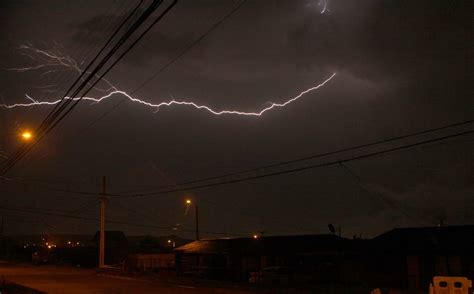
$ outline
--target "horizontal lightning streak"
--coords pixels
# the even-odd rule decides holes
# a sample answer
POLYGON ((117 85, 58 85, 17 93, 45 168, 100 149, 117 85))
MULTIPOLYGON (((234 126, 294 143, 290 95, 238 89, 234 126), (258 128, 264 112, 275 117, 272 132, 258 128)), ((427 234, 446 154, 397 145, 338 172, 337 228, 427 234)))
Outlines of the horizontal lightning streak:
MULTIPOLYGON (((174 105, 191 106, 200 110, 205 110, 215 115, 231 114, 235 115, 252 116, 260 116, 271 109, 283 107, 299 99, 305 95, 322 87, 335 77, 337 73, 333 73, 331 76, 319 84, 301 92, 296 96, 282 103, 273 103, 257 112, 248 112, 233 110, 215 110, 208 106, 196 104, 195 102, 173 100, 166 102, 155 104, 133 97, 126 92, 125 91, 115 90, 100 98, 86 97, 82 98, 83 100, 90 101, 94 103, 99 103, 115 95, 122 95, 132 102, 138 103, 154 109, 158 111, 161 107, 165 107, 174 105)), ((34 99, 27 95, 28 100, 33 101, 29 103, 20 103, 8 105, 6 104, 0 104, 1 107, 10 109, 20 107, 29 107, 47 105, 54 105, 60 102, 60 100, 50 101, 39 101, 34 99)), ((81 98, 76 98, 66 97, 66 99, 78 100, 81 98)))
MULTIPOLYGON (((104 92, 104 96, 98 98, 90 97, 83 97, 82 100, 90 101, 94 104, 99 103, 115 95, 120 95, 126 97, 129 101, 140 104, 153 109, 157 112, 162 107, 167 107, 175 105, 182 106, 190 106, 199 110, 203 110, 215 115, 222 115, 227 114, 231 115, 254 116, 261 116, 266 112, 275 108, 279 108, 284 107, 293 102, 299 99, 305 95, 322 87, 336 76, 334 72, 331 76, 319 84, 303 91, 294 97, 289 99, 282 103, 265 103, 267 106, 258 111, 252 112, 247 112, 235 110, 217 110, 205 105, 200 105, 191 101, 181 101, 173 99, 169 101, 156 104, 142 100, 132 96, 126 92, 120 90, 108 80, 101 78, 107 85, 109 89, 102 89, 95 87, 95 89, 104 92)), ((55 68, 42 73, 42 75, 52 72, 58 71, 57 66, 62 67, 66 69, 76 71, 79 75, 83 72, 76 60, 69 56, 62 54, 57 48, 53 51, 48 51, 35 48, 30 43, 19 47, 20 50, 26 51, 29 57, 33 60, 37 58, 45 63, 39 65, 21 68, 11 68, 5 69, 11 71, 22 72, 38 70, 49 67, 55 68)), ((60 99, 52 101, 43 101, 33 98, 26 93, 26 99, 29 101, 25 103, 7 104, 0 104, 0 107, 10 109, 22 107, 29 107, 55 105, 61 101, 60 99)), ((64 99, 76 101, 81 97, 67 97, 64 99)), ((54 87, 56 85, 46 85, 41 87, 36 87, 45 89, 54 87)), ((45 92, 50 90, 42 90, 45 92)))

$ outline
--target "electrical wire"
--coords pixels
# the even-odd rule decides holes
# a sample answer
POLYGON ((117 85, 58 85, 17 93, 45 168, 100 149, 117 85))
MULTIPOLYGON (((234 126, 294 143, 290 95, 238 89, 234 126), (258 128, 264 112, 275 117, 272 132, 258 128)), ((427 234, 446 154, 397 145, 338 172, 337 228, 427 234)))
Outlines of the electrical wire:
MULTIPOLYGON (((464 121, 429 129, 424 130, 404 135, 379 140, 372 142, 343 148, 327 152, 320 153, 295 159, 283 161, 240 171, 218 175, 197 179, 184 182, 173 185, 160 186, 153 188, 141 189, 137 191, 148 191, 156 189, 163 189, 181 186, 186 186, 192 184, 211 181, 229 177, 242 175, 267 169, 283 166, 306 161, 334 155, 341 153, 358 150, 360 149, 397 141, 421 135, 457 127, 473 124, 474 120, 467 120, 464 121)), ((132 193, 136 191, 130 191, 127 193, 132 193)))
MULTIPOLYGON (((62 104, 61 103, 81 80, 84 82, 83 78, 88 72, 88 70, 95 62, 102 53, 105 50, 125 24, 127 23, 129 19, 138 9, 141 2, 127 17, 116 30, 109 38, 102 48, 94 58, 80 75, 73 83, 69 88, 61 99, 59 103, 54 106, 46 116, 39 126, 35 132, 39 137, 33 144, 29 145, 25 144, 12 155, 3 166, 0 170, 0 175, 4 175, 10 169, 35 145, 39 142, 44 135, 43 132, 47 130, 47 126, 56 118, 68 102, 66 99, 66 103, 62 104)), ((92 75, 92 73, 90 73, 89 80, 92 75)))
POLYGON ((258 179, 280 175, 293 173, 321 167, 334 165, 347 162, 376 156, 419 146, 431 143, 445 140, 474 133, 474 129, 432 139, 417 142, 383 150, 368 153, 343 159, 322 163, 305 166, 297 168, 289 169, 253 176, 249 176, 237 179, 228 180, 224 181, 198 185, 184 188, 177 188, 148 193, 126 195, 128 196, 117 194, 110 196, 127 197, 132 197, 130 198, 149 196, 164 194, 189 190, 193 190, 230 184, 242 182, 255 179, 258 179))
MULTIPOLYGON (((55 217, 75 219, 87 221, 99 222, 99 219, 90 217, 86 217, 82 216, 63 213, 57 213, 51 212, 30 210, 12 207, 0 206, 0 210, 9 211, 21 212, 55 217)), ((107 219, 107 223, 112 224, 126 225, 131 226, 149 228, 158 229, 166 231, 175 231, 168 227, 156 225, 139 223, 121 221, 119 220, 107 219)), ((202 231, 200 232, 213 235, 236 236, 246 236, 248 235, 243 235, 231 233, 211 231, 202 231)), ((194 233, 194 230, 186 229, 181 229, 181 231, 194 233)))
MULTIPOLYGON (((169 61, 163 66, 158 69, 153 75, 143 82, 136 88, 132 91, 130 95, 132 95, 136 93, 146 86, 150 82, 172 65, 177 61, 189 51, 197 45, 213 31, 234 14, 249 0, 244 0, 238 5, 222 17, 222 18, 206 31, 202 34, 173 58, 169 61)), ((124 98, 114 105, 108 110, 101 115, 84 128, 79 131, 74 137, 78 138, 77 137, 84 134, 86 132, 94 125, 119 108, 124 102, 128 100, 127 98, 124 98)))
MULTIPOLYGON (((24 145, 26 147, 23 152, 19 152, 19 155, 14 158, 11 162, 6 164, 0 172, 0 174, 4 174, 9 170, 47 134, 72 111, 86 94, 117 64, 160 19, 176 4, 178 0, 174 0, 172 4, 130 45, 112 64, 90 87, 86 92, 81 95, 79 99, 72 103, 72 106, 68 109, 64 110, 67 105, 73 101, 72 99, 67 100, 60 106, 58 108, 52 117, 48 115, 45 120, 46 124, 42 123, 39 128, 42 132, 38 132, 38 138, 31 145, 24 145), (46 125, 45 129, 42 127, 46 125)), ((123 44, 160 5, 163 1, 155 0, 142 14, 139 19, 135 22, 113 48, 109 52, 89 75, 78 87, 71 97, 76 97, 80 90, 89 84, 89 82, 123 44)), ((100 52, 83 72, 83 74, 87 72, 88 68, 95 62, 102 52, 100 52)), ((67 94, 62 98, 62 100, 66 98, 67 94)), ((70 88, 72 90, 76 83, 70 88)), ((121 25, 117 31, 117 32, 121 29, 121 25)), ((128 16, 133 15, 135 11, 128 16)), ((55 107, 59 105, 59 102, 55 107)))
MULTIPOLYGON (((165 190, 149 193, 119 194, 111 193, 107 193, 106 196, 126 197, 137 197, 162 194, 196 189, 246 181, 249 180, 289 173, 301 171, 308 169, 332 165, 373 156, 426 144, 442 141, 454 137, 463 136, 474 131, 469 131, 427 140, 412 144, 404 145, 395 148, 391 148, 358 156, 353 157, 343 160, 337 160, 332 162, 313 165, 305 167, 285 170, 254 176, 250 176, 237 179, 214 183, 200 185, 187 188, 180 188, 180 187, 195 183, 206 182, 212 179, 219 179, 231 176, 239 175, 243 175, 251 171, 256 171, 267 168, 281 166, 287 164, 305 161, 354 150, 360 149, 407 138, 419 135, 454 127, 466 125, 474 122, 472 119, 467 121, 421 131, 402 136, 395 137, 355 146, 345 148, 334 151, 322 153, 306 157, 288 161, 281 162, 243 171, 191 181, 169 186, 162 186, 157 188, 169 188, 178 187, 178 188, 165 190)), ((93 196, 97 196, 101 195, 100 193, 83 191, 78 191, 56 188, 49 188, 58 192, 62 192, 93 196)))

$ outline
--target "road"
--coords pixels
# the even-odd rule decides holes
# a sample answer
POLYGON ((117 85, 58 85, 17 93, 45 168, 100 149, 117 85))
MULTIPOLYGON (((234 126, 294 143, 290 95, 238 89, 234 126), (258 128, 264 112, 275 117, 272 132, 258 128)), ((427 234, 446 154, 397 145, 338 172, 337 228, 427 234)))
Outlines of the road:
POLYGON ((136 293, 239 293, 250 293, 245 291, 217 288, 194 287, 183 285, 169 284, 157 281, 141 280, 129 278, 113 277, 99 274, 94 270, 52 265, 34 266, 26 264, 22 264, 5 262, 0 262, 0 275, 4 276, 5 280, 48 293, 136 293))

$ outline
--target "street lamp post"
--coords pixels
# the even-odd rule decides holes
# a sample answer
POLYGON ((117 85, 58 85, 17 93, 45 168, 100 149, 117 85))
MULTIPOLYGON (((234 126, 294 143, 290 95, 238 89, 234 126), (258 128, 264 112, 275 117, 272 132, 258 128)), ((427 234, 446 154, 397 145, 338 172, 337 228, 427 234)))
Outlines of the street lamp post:
POLYGON ((198 206, 199 205, 195 204, 195 221, 196 229, 195 227, 196 233, 196 239, 198 242, 199 238, 199 221, 198 210, 198 206))
MULTIPOLYGON (((196 239, 198 242, 199 238, 199 214, 198 205, 196 204, 194 205, 195 209, 195 229, 196 239)), ((193 202, 189 199, 186 200, 186 205, 191 205, 192 203, 193 202)))
POLYGON ((106 196, 106 178, 107 177, 103 176, 102 181, 102 195, 100 198, 100 204, 101 202, 100 211, 100 233, 99 254, 99 268, 101 268, 105 267, 105 217, 107 201, 106 196))

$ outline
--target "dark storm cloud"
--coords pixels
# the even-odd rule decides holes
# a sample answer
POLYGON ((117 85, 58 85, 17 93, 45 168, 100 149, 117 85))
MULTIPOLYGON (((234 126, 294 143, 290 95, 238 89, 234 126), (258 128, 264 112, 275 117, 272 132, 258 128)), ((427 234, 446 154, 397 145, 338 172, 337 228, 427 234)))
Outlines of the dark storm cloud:
MULTIPOLYGON (((146 186, 155 186, 239 170, 377 140, 467 119, 474 115, 474 105, 469 86, 469 40, 468 11, 461 1, 329 1, 329 12, 321 14, 316 1, 263 1, 250 1, 228 20, 137 94, 148 101, 157 102, 170 99, 171 95, 222 109, 255 110, 269 101, 279 102, 323 80, 334 70, 339 74, 327 86, 284 109, 271 112, 258 119, 229 116, 218 117, 186 107, 165 108, 155 113, 137 104, 126 103, 79 136, 85 125, 108 111, 120 96, 96 105, 82 104, 54 134, 37 148, 27 163, 14 171, 22 176, 85 181, 71 189, 100 191, 99 178, 105 174, 109 177, 110 191, 120 192, 146 186)), ((430 222, 441 206, 447 207, 450 223, 460 223, 465 195, 472 195, 472 142, 448 147, 433 146, 350 163, 349 168, 359 176, 367 192, 355 178, 339 167, 324 168, 301 173, 185 193, 202 200, 202 223, 213 230, 249 232, 256 229, 266 229, 270 234, 326 232, 327 222, 333 222, 344 227, 343 233, 375 234, 395 226, 415 225, 403 213, 385 203, 377 194, 381 194, 419 220, 430 222), (205 204, 204 199, 218 204, 213 206, 205 204)), ((63 44, 68 55, 79 56, 98 47, 128 2, 96 1, 85 3, 60 1, 42 2, 15 2, 0 11, 0 21, 8 25, 0 30, 9 43, 0 47, 0 53, 9 64, 21 66, 25 62, 10 45, 18 46, 24 40, 45 48, 55 41, 63 44)), ((240 1, 183 1, 110 74, 109 78, 123 90, 131 91, 197 38, 240 1)), ((183 220, 182 193, 129 201, 125 205, 163 216, 167 225, 183 220)), ((68 208, 81 201, 66 195, 9 187, 11 205, 17 202, 68 208)), ((7 102, 18 102, 30 88, 17 74, 1 72, 2 95, 7 102)), ((0 119, 12 134, 16 131, 12 122, 32 121, 46 110, 29 109, 0 112, 0 119)), ((14 150, 11 136, 4 135, 1 149, 14 150)), ((132 219, 111 204, 110 214, 114 217, 132 219)), ((97 228, 80 225, 77 229, 89 232, 97 228)), ((38 81, 34 73, 30 73, 31 82, 38 81)), ((142 230, 125 228, 134 234, 142 230)))
MULTIPOLYGON (((172 56, 179 50, 187 45, 187 42, 197 37, 193 34, 180 34, 172 35, 157 31, 153 31, 153 42, 148 42, 142 43, 138 46, 136 51, 139 51, 139 54, 134 54, 133 58, 127 58, 126 61, 137 66, 146 66, 155 58, 160 58, 172 56)), ((71 27, 75 32, 71 39, 78 44, 86 43, 89 44, 97 44, 104 40, 104 35, 110 35, 114 26, 112 26, 112 30, 102 27, 104 20, 111 23, 116 24, 120 23, 125 18, 121 15, 101 14, 83 23, 71 25, 71 27)), ((127 27, 124 27, 123 31, 127 30, 127 27)))
POLYGON ((289 40, 294 46, 295 57, 304 63, 312 59, 315 64, 337 67, 342 70, 347 70, 360 77, 378 80, 385 78, 408 79, 425 79, 426 75, 452 77, 452 73, 463 69, 470 49, 465 40, 470 31, 467 23, 469 18, 465 1, 360 1, 348 3, 344 1, 332 1, 333 12, 324 17, 317 18, 312 15, 304 15, 295 28, 289 29, 288 36, 289 40))

